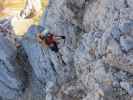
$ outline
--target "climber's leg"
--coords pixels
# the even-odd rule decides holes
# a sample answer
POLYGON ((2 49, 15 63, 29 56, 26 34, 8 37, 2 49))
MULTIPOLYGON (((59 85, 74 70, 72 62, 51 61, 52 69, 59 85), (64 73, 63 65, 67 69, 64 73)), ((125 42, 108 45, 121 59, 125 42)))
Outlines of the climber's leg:
POLYGON ((54 43, 49 46, 51 50, 57 53, 58 51, 59 53, 59 49, 56 43, 54 43))

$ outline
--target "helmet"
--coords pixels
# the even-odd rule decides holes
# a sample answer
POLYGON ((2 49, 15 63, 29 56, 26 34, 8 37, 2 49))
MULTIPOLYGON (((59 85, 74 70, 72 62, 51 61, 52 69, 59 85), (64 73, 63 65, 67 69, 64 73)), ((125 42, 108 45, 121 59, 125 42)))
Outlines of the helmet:
POLYGON ((48 28, 46 28, 46 30, 45 28, 43 32, 42 32, 44 36, 47 36, 49 32, 48 28))

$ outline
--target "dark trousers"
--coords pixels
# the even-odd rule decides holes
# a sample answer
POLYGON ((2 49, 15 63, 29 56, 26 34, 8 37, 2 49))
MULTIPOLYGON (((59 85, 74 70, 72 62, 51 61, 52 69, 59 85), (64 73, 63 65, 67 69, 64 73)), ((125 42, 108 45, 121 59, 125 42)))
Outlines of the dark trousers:
POLYGON ((58 47, 56 43, 54 43, 50 45, 50 49, 55 52, 58 53, 56 52, 60 52, 59 51, 58 47))

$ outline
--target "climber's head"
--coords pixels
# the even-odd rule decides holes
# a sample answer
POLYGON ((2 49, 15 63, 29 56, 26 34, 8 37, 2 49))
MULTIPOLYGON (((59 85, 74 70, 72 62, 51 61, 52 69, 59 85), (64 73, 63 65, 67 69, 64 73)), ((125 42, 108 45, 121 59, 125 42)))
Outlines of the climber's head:
POLYGON ((50 33, 48 28, 45 28, 42 33, 44 36, 48 36, 49 32, 50 33))

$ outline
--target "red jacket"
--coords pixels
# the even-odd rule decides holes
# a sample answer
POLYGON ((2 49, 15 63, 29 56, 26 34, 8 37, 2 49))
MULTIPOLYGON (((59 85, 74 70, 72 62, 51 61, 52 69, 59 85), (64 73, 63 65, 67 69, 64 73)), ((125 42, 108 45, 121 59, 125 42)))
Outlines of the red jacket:
POLYGON ((54 35, 53 34, 49 34, 51 35, 47 36, 46 41, 47 46, 48 45, 55 44, 56 42, 55 38, 54 40, 54 35))

